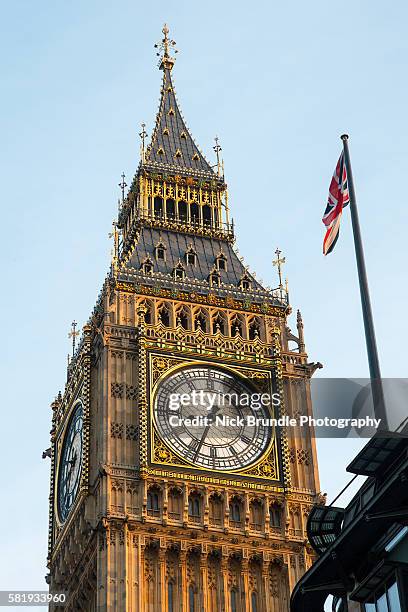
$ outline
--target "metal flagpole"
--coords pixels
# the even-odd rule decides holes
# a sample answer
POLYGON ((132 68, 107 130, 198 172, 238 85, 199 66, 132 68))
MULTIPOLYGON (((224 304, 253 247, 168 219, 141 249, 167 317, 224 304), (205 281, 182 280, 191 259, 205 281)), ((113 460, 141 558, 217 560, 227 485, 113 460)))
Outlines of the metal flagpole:
POLYGON ((347 178, 350 202, 350 207, 358 273, 363 316, 370 375, 375 414, 377 418, 381 418, 380 430, 388 430, 388 426, 385 408, 385 403, 375 333, 369 291, 360 227, 356 200, 348 144, 348 135, 344 133, 341 137, 343 142, 344 158, 347 174, 347 178))

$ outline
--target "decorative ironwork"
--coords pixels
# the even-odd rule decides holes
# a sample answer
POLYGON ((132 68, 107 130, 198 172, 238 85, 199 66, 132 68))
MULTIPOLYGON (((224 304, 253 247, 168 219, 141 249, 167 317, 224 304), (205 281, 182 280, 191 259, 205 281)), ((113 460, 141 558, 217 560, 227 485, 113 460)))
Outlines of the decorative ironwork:
POLYGON ((281 258, 280 259, 280 255, 283 253, 281 252, 278 247, 275 252, 277 259, 272 262, 274 266, 276 266, 278 270, 279 280, 279 288, 283 289, 282 276, 282 267, 284 263, 285 265, 286 259, 285 257, 281 258))
POLYGON ((169 31, 167 24, 164 24, 162 31, 163 35, 164 35, 160 42, 156 43, 154 46, 158 51, 156 55, 161 58, 159 64, 160 68, 165 67, 171 68, 174 63, 175 59, 170 55, 171 52, 178 53, 178 50, 174 47, 176 46, 176 42, 168 37, 169 31))
POLYGON ((71 330, 68 335, 68 338, 72 338, 72 358, 74 357, 76 348, 76 339, 80 334, 80 332, 76 330, 78 323, 74 320, 71 325, 72 325, 71 330))

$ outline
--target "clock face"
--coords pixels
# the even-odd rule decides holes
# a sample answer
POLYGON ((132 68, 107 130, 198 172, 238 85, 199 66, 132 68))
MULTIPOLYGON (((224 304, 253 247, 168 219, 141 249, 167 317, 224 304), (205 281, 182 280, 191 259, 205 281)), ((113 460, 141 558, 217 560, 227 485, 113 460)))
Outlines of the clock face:
POLYGON ((268 448, 272 433, 272 427, 258 422, 270 418, 269 409, 264 406, 253 408, 243 398, 252 398, 255 391, 239 377, 220 369, 204 366, 191 366, 177 371, 162 382, 158 388, 154 405, 154 420, 161 439, 176 453, 198 467, 206 469, 224 471, 238 470, 256 462, 268 448), (257 421, 251 425, 249 417, 257 421))
POLYGON ((76 498, 78 491, 82 469, 83 418, 83 410, 82 405, 79 401, 75 408, 66 431, 62 447, 60 458, 58 478, 58 511, 61 521, 65 521, 76 498))

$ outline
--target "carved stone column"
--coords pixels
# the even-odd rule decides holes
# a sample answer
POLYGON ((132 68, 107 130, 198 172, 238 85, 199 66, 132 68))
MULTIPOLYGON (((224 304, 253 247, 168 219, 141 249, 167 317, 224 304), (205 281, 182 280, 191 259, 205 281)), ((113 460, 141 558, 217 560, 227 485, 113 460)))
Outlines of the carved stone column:
POLYGON ((203 522, 203 526, 205 530, 208 530, 209 526, 209 496, 208 487, 204 487, 204 503, 203 522))
POLYGON ((221 562, 221 570, 223 581, 223 603, 224 603, 222 612, 231 612, 230 607, 229 589, 228 582, 228 573, 229 569, 228 564, 228 554, 223 551, 221 562))
POLYGON ((244 504, 245 524, 245 533, 249 535, 250 521, 250 511, 249 500, 249 496, 248 492, 245 492, 244 500, 244 504))
POLYGON ((167 525, 168 513, 168 483, 164 481, 163 490, 163 498, 162 517, 162 521, 163 525, 167 525))
POLYGON ((188 599, 187 576, 187 551, 185 548, 184 544, 186 543, 182 542, 182 548, 179 554, 179 564, 180 586, 180 601, 181 605, 180 612, 186 612, 188 609, 188 599))
POLYGON ((265 612, 272 612, 271 602, 269 590, 269 564, 270 566, 269 555, 266 553, 264 553, 261 569, 262 575, 262 597, 265 603, 265 612))
POLYGON ((249 572, 248 551, 244 549, 243 553, 243 557, 241 561, 241 582, 243 591, 242 596, 242 600, 244 604, 244 609, 247 611, 251 610, 251 606, 249 588, 249 572))
POLYGON ((165 580, 166 572, 166 550, 165 546, 160 545, 158 553, 159 573, 159 602, 160 610, 165 611, 167 606, 166 595, 166 578, 165 580))
POLYGON ((188 496, 189 492, 187 483, 184 483, 183 488, 183 526, 187 527, 188 523, 188 496))
POLYGON ((206 545, 202 545, 202 548, 199 561, 200 575, 200 585, 199 604, 199 608, 200 612, 209 612, 209 604, 208 599, 209 595, 208 582, 208 558, 207 549, 206 545))
POLYGON ((225 501, 224 522, 224 531, 227 533, 229 529, 230 507, 229 504, 229 493, 227 489, 225 492, 225 501))

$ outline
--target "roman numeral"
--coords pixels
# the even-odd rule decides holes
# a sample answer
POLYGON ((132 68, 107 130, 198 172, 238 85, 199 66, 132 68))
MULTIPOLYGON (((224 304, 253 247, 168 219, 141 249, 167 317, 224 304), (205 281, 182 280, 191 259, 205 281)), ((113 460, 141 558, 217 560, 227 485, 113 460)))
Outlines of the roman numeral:
POLYGON ((195 451, 198 448, 199 444, 199 440, 192 438, 188 445, 188 448, 195 451))

